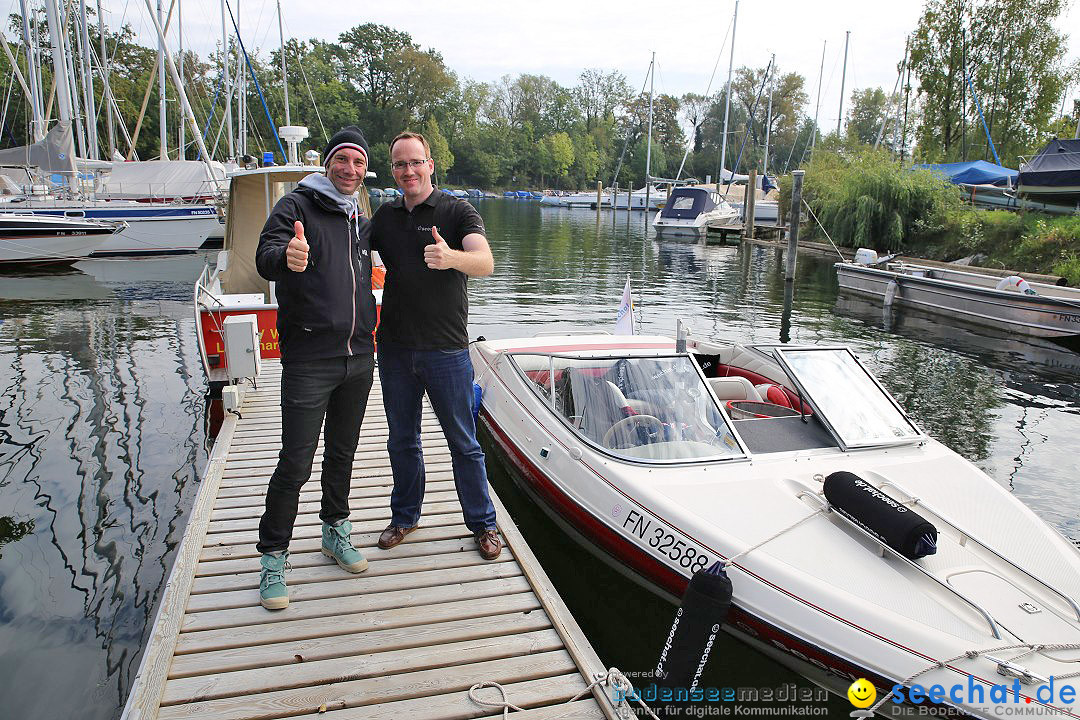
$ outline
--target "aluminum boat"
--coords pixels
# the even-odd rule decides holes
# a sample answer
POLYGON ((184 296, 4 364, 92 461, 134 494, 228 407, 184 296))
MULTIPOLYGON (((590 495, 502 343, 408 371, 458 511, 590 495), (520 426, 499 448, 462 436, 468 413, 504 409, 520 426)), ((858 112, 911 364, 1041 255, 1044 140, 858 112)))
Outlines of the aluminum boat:
POLYGON ((930 312, 1008 332, 1040 337, 1063 338, 1080 335, 1080 290, 1072 288, 1027 281, 1017 276, 1003 278, 948 268, 924 266, 905 262, 888 262, 881 266, 844 262, 835 264, 840 290, 883 298, 887 303, 896 302, 930 312))
POLYGON ((685 339, 685 352, 669 337, 572 335, 473 342, 471 352, 482 397, 478 418, 528 494, 583 545, 663 596, 680 597, 693 573, 723 562, 735 591, 725 630, 825 687, 842 694, 857 677, 876 685, 882 714, 946 713, 987 719, 1031 707, 1053 717, 1080 717, 1076 695, 1060 690, 1080 684, 1080 551, 980 469, 925 434, 856 357, 845 347, 750 346, 685 339), (937 538, 919 552, 890 540, 887 528, 827 495, 840 477, 898 516, 930 524, 937 538), (916 689, 942 688, 931 707, 916 689))

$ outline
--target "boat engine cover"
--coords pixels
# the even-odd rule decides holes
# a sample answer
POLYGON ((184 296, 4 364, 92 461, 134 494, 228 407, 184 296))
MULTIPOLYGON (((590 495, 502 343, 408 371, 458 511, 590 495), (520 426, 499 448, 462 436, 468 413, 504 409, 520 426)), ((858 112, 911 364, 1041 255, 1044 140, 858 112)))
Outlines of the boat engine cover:
POLYGON ((831 474, 825 479, 823 491, 828 501, 835 510, 871 534, 881 542, 912 560, 936 553, 937 528, 918 514, 856 475, 846 471, 839 471, 831 474))

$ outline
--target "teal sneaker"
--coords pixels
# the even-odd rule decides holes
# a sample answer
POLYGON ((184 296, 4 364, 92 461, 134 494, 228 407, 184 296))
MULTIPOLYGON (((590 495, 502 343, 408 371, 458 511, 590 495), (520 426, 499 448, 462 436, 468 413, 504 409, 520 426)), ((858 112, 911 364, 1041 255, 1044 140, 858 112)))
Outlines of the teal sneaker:
POLYGON ((269 610, 278 610, 286 608, 289 603, 288 591, 285 580, 284 573, 287 568, 288 552, 284 551, 280 553, 267 553, 262 555, 261 560, 262 569, 260 579, 260 602, 263 607, 269 610))
POLYGON ((360 573, 367 569, 368 563, 361 553, 353 547, 350 537, 352 527, 350 520, 344 520, 335 525, 323 523, 322 530, 322 546, 321 550, 323 554, 334 559, 340 567, 351 573, 360 573))

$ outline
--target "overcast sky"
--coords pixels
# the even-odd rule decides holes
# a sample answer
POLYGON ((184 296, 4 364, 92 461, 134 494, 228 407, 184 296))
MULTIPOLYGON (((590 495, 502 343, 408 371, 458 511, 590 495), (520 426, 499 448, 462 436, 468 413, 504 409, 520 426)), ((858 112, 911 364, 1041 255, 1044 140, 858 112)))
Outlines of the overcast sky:
MULTIPOLYGON (((617 69, 637 89, 643 87, 652 51, 657 54, 656 91, 679 95, 688 92, 705 93, 715 65, 714 93, 726 80, 734 0, 685 0, 679 3, 635 0, 603 3, 560 0, 545 2, 431 1, 339 2, 332 0, 281 0, 286 37, 335 39, 344 30, 369 21, 408 32, 423 49, 433 48, 442 54, 447 66, 461 77, 487 82, 524 73, 546 75, 571 88, 584 68, 617 69)), ((835 126, 838 116, 845 33, 850 30, 845 96, 850 99, 851 89, 879 86, 890 92, 896 80, 896 69, 903 56, 905 38, 915 27, 922 10, 921 2, 869 2, 865 0, 770 0, 739 2, 735 44, 735 65, 765 66, 773 52, 780 71, 802 73, 810 100, 806 113, 814 115, 823 44, 825 48, 820 117, 822 127, 835 126)), ((221 0, 180 0, 185 46, 206 56, 221 39, 221 0)), ((276 0, 229 0, 235 13, 239 3, 240 27, 245 46, 272 50, 279 47, 276 0)), ((153 31, 146 18, 146 0, 103 0, 107 21, 115 28, 123 17, 147 42, 153 31)), ((1080 13, 1073 3, 1055 24, 1070 35, 1068 59, 1080 57, 1080 13)), ((1080 96, 1080 88, 1073 87, 1069 96, 1080 96)))

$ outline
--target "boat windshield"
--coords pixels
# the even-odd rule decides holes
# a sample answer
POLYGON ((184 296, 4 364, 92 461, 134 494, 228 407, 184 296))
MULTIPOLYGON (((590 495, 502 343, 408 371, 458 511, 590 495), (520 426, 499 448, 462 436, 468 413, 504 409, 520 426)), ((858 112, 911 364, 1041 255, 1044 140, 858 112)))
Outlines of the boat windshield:
POLYGON ((776 355, 787 368, 796 382, 818 410, 818 414, 833 430, 846 447, 871 446, 908 442, 921 438, 921 433, 896 403, 847 348, 793 348, 776 350, 776 355))
POLYGON ((667 462, 739 456, 743 453, 691 359, 686 356, 660 357, 587 358, 524 354, 514 354, 514 360, 519 369, 555 411, 580 435, 614 455, 646 462, 667 462))

